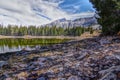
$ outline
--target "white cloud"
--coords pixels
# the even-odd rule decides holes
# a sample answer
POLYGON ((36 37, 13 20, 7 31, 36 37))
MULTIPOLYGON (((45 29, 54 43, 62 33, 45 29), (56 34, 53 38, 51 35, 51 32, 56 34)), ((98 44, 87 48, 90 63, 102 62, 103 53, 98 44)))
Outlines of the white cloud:
POLYGON ((74 19, 78 18, 91 17, 95 15, 95 14, 96 13, 92 12, 87 11, 89 12, 85 12, 78 14, 74 14, 69 16, 68 19, 74 19))
MULTIPOLYGON (((21 25, 19 24, 26 25, 40 25, 48 23, 57 19, 64 18, 71 19, 75 18, 80 17, 91 15, 91 13, 86 13, 82 14, 84 13, 76 14, 70 14, 60 9, 58 6, 63 0, 23 0, 25 1, 21 0, 1 0, 0 3, 0 23, 7 25, 8 24, 17 24, 21 25)), ((77 9, 77 6, 76 7, 77 9)))

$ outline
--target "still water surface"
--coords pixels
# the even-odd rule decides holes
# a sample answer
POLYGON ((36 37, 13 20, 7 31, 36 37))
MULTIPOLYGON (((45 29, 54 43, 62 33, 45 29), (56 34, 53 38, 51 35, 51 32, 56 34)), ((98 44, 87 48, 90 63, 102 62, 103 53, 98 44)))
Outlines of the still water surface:
POLYGON ((9 52, 19 51, 25 48, 27 50, 33 50, 37 48, 35 47, 45 46, 54 44, 61 43, 69 40, 67 39, 22 39, 18 38, 20 39, 0 39, 0 53, 4 53, 9 52))

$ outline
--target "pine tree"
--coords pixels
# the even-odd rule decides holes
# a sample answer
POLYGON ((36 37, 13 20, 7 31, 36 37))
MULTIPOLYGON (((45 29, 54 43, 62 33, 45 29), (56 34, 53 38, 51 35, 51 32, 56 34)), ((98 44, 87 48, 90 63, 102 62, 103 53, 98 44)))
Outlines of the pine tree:
POLYGON ((99 20, 98 21, 101 26, 102 26, 102 30, 103 34, 108 35, 112 35, 117 34, 120 30, 120 0, 90 0, 93 4, 97 12, 97 14, 101 17, 97 19, 99 20))

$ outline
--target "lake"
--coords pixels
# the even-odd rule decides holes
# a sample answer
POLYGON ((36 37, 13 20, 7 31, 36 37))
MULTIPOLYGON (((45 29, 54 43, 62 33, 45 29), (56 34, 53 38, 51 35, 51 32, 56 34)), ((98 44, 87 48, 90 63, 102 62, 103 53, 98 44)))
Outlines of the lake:
POLYGON ((13 39, 0 39, 0 53, 4 53, 9 52, 19 51, 23 49, 30 50, 35 50, 35 49, 40 47, 41 46, 45 46, 55 44, 64 42, 70 40, 68 39, 52 39, 54 38, 50 39, 39 39, 41 38, 37 39, 36 38, 32 39, 24 39, 20 38, 16 39, 12 38, 13 39))

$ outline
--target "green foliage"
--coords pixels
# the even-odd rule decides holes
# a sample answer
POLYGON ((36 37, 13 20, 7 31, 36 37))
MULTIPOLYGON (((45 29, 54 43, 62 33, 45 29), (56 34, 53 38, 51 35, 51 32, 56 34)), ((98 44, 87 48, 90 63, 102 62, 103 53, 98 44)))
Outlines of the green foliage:
POLYGON ((90 29, 90 34, 93 34, 94 31, 90 26, 89 31, 90 29))
POLYGON ((54 27, 44 26, 46 27, 39 26, 41 27, 31 26, 19 26, 19 27, 15 25, 9 25, 6 27, 2 27, 4 26, 0 25, 0 35, 13 36, 22 36, 26 35, 37 36, 80 36, 82 34, 87 31, 91 31, 91 28, 77 27, 70 27, 66 28, 53 26, 54 27))
POLYGON ((108 35, 112 35, 117 34, 120 30, 120 0, 90 0, 93 4, 96 10, 97 10, 97 14, 101 17, 97 19, 99 20, 98 21, 101 26, 102 26, 102 30, 103 34, 108 35))

